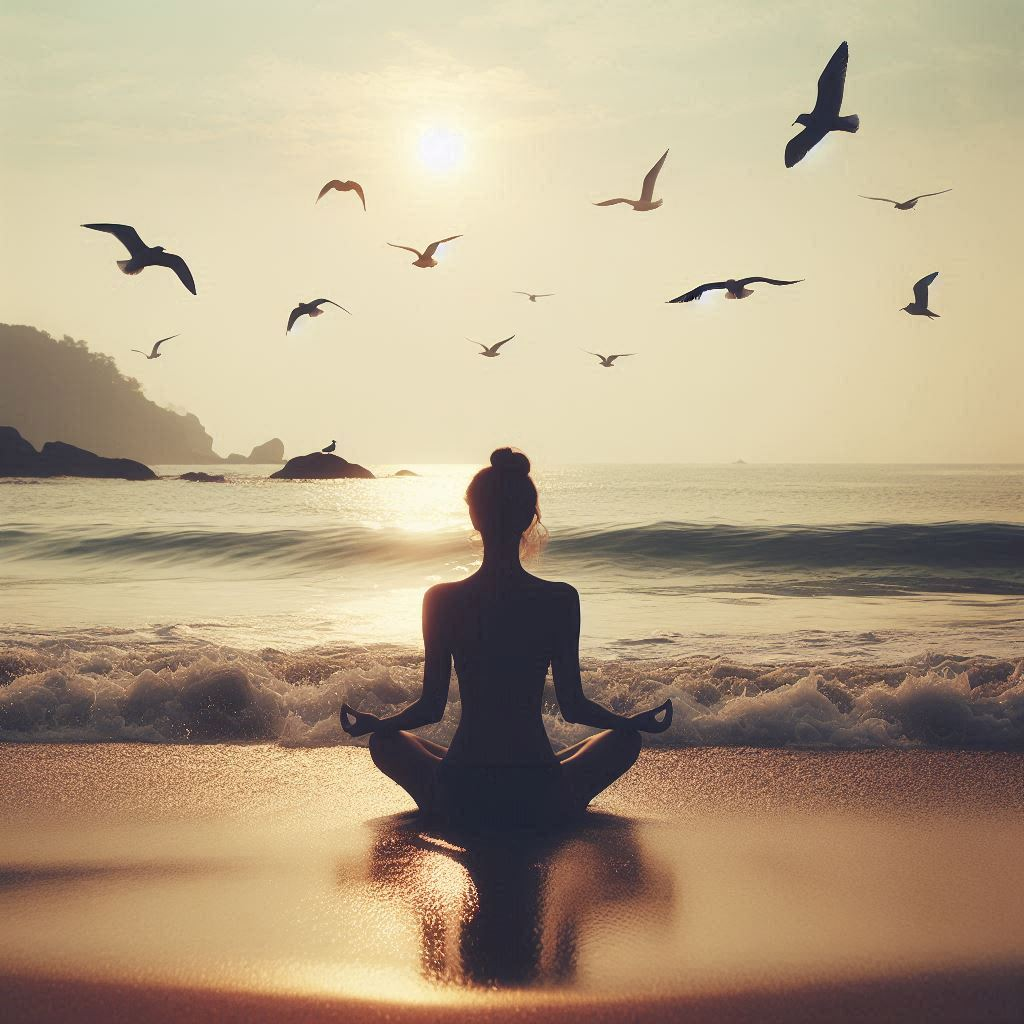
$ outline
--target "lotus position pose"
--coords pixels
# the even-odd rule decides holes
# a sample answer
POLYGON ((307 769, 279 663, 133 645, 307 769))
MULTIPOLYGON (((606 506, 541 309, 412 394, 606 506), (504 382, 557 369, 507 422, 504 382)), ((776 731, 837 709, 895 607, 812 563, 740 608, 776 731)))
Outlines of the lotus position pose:
POLYGON ((633 765, 641 748, 640 732, 662 732, 672 723, 671 701, 629 717, 614 713, 585 697, 581 681, 578 646, 580 623, 579 595, 571 585, 543 580, 525 572, 520 560, 521 547, 533 541, 541 516, 527 456, 507 448, 493 452, 489 465, 474 475, 466 494, 471 520, 482 537, 484 550, 481 568, 466 580, 434 586, 425 595, 423 609, 425 660, 422 696, 386 720, 342 704, 341 725, 352 736, 370 735, 370 752, 375 765, 410 794, 422 812, 452 822, 516 825, 561 822, 581 815, 591 800, 633 765), (561 713, 566 720, 603 730, 555 754, 550 746, 542 718, 545 677, 550 664, 561 713), (449 748, 417 737, 410 731, 441 720, 447 702, 453 661, 461 694, 461 717, 449 748))

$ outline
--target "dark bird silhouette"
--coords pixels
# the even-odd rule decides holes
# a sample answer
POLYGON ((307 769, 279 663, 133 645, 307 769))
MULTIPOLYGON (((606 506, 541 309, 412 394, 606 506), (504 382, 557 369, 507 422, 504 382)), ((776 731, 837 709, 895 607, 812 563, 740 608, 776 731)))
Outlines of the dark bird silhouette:
POLYGON ((667 157, 669 150, 667 150, 645 176, 642 187, 640 200, 635 200, 624 198, 616 198, 593 204, 604 207, 619 204, 629 204, 635 212, 645 212, 659 208, 664 203, 662 199, 654 200, 653 195, 658 175, 667 157))
POLYGON ((321 453, 333 453, 336 448, 336 440, 332 440, 329 445, 321 449, 321 453))
POLYGON ((740 279, 730 279, 718 282, 704 283, 667 302, 671 303, 690 302, 701 298, 704 293, 713 290, 726 290, 728 299, 742 299, 754 293, 746 286, 753 283, 764 283, 779 286, 801 283, 804 279, 790 280, 780 280, 756 276, 740 279))
POLYGON ((800 114, 793 123, 803 125, 803 131, 788 142, 785 151, 785 165, 790 168, 796 164, 831 131, 842 131, 854 133, 859 129, 859 117, 855 115, 840 115, 840 108, 842 103, 849 55, 847 42, 843 41, 830 59, 818 80, 817 97, 814 109, 809 113, 800 114))
POLYGON ((523 295, 528 297, 528 300, 535 303, 538 298, 543 297, 550 297, 555 293, 530 293, 522 291, 515 291, 512 293, 523 295))
POLYGON ((299 303, 290 313, 286 330, 286 334, 290 332, 295 323, 301 316, 306 315, 312 318, 320 316, 325 312, 319 307, 325 303, 331 304, 351 315, 349 311, 332 300, 324 298, 320 298, 303 303, 299 303))
POLYGON ((890 203, 894 205, 895 209, 904 211, 913 209, 921 198, 940 195, 953 190, 950 188, 934 193, 928 193, 919 195, 901 202, 895 200, 882 197, 864 196, 859 196, 862 198, 890 203))
POLYGON ((132 351, 143 355, 148 359, 155 359, 160 357, 162 353, 159 352, 159 349, 162 344, 167 341, 177 337, 178 335, 164 337, 153 344, 151 352, 147 353, 142 350, 132 349, 132 351))
POLYGON ((909 314, 931 318, 938 318, 939 314, 932 312, 928 307, 928 293, 929 287, 938 276, 938 272, 934 272, 918 280, 913 288, 914 301, 901 309, 909 314))
POLYGON ((134 276, 149 266, 161 266, 171 269, 190 292, 195 296, 196 288, 193 277, 183 258, 175 254, 166 252, 162 246, 150 247, 143 242, 135 229, 131 226, 115 224, 84 224, 83 227, 112 234, 123 244, 130 254, 130 259, 116 261, 123 274, 134 276))
POLYGON ((360 184, 354 181, 349 181, 331 180, 324 185, 320 191, 315 202, 319 203, 319 200, 331 190, 346 191, 355 191, 361 201, 365 212, 366 206, 365 195, 360 184))
POLYGON ((516 336, 512 335, 488 347, 482 343, 466 338, 471 342, 480 346, 482 350, 479 355, 491 358, 496 357, 500 355, 499 349, 516 336))
POLYGON ((596 357, 600 360, 601 365, 605 367, 612 367, 616 359, 617 359, 636 354, 637 353, 625 353, 613 354, 606 356, 587 350, 583 350, 596 357))
POLYGON ((437 262, 434 258, 438 246, 456 239, 463 236, 457 235, 433 242, 422 252, 409 246, 400 245, 393 243, 387 243, 389 246, 399 248, 411 252, 417 256, 417 260, 413 261, 413 265, 422 268, 428 268, 436 266, 437 262))

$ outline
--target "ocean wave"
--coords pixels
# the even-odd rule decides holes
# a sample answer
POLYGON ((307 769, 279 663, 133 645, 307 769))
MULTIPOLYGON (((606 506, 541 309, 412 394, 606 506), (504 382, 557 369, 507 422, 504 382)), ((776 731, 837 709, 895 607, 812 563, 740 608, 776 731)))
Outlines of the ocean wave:
MULTIPOLYGON (((293 747, 334 745, 353 742, 341 729, 336 715, 343 700, 380 715, 391 714, 419 694, 422 658, 417 650, 390 646, 335 645, 298 652, 239 650, 166 636, 145 641, 113 638, 105 642, 55 639, 30 645, 0 647, 0 742, 136 742, 171 743, 258 741, 293 747)), ((877 747, 1024 751, 1024 661, 931 654, 898 665, 744 664, 716 657, 649 659, 585 659, 583 675, 587 694, 623 715, 672 698, 676 710, 672 729, 649 740, 655 745, 789 747, 850 750, 877 747)), ((560 719, 549 681, 545 714, 548 731, 555 744, 575 742, 589 731, 560 719)), ((422 734, 442 742, 450 738, 460 710, 456 685, 443 720, 422 734)))
MULTIPOLYGON (((1000 522, 756 527, 661 522, 647 525, 555 531, 547 550, 548 565, 585 571, 592 569, 660 580, 662 590, 692 593, 721 589, 795 595, 833 594, 882 595, 919 592, 1009 595, 1024 595, 1024 525, 1000 522)), ((93 527, 49 529, 12 525, 0 530, 0 558, 11 560, 70 559, 107 568, 121 560, 158 566, 201 565, 250 567, 272 572, 329 571, 353 565, 419 567, 435 571, 479 554, 466 530, 428 533, 350 525, 325 528, 236 531, 229 530, 145 528, 135 531, 93 527)))

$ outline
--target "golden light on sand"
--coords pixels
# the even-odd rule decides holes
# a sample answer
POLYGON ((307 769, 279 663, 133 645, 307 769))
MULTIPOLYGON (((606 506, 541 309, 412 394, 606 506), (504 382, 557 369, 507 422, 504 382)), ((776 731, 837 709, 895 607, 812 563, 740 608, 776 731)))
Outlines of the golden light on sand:
POLYGON ((461 132, 445 126, 433 125, 424 128, 420 131, 417 144, 417 155, 423 167, 436 175, 449 174, 461 169, 465 158, 465 139, 461 132))

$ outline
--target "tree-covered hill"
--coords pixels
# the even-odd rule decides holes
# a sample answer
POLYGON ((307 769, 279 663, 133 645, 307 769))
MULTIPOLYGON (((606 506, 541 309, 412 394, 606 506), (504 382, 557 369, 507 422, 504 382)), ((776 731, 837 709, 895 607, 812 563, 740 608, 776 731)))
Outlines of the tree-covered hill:
POLYGON ((137 380, 122 375, 111 357, 90 351, 85 343, 66 336, 60 340, 29 326, 0 324, 0 424, 12 425, 37 448, 47 441, 64 441, 107 457, 129 458, 148 464, 216 463, 222 460, 213 450, 212 439, 195 415, 175 413, 146 398, 137 380))

